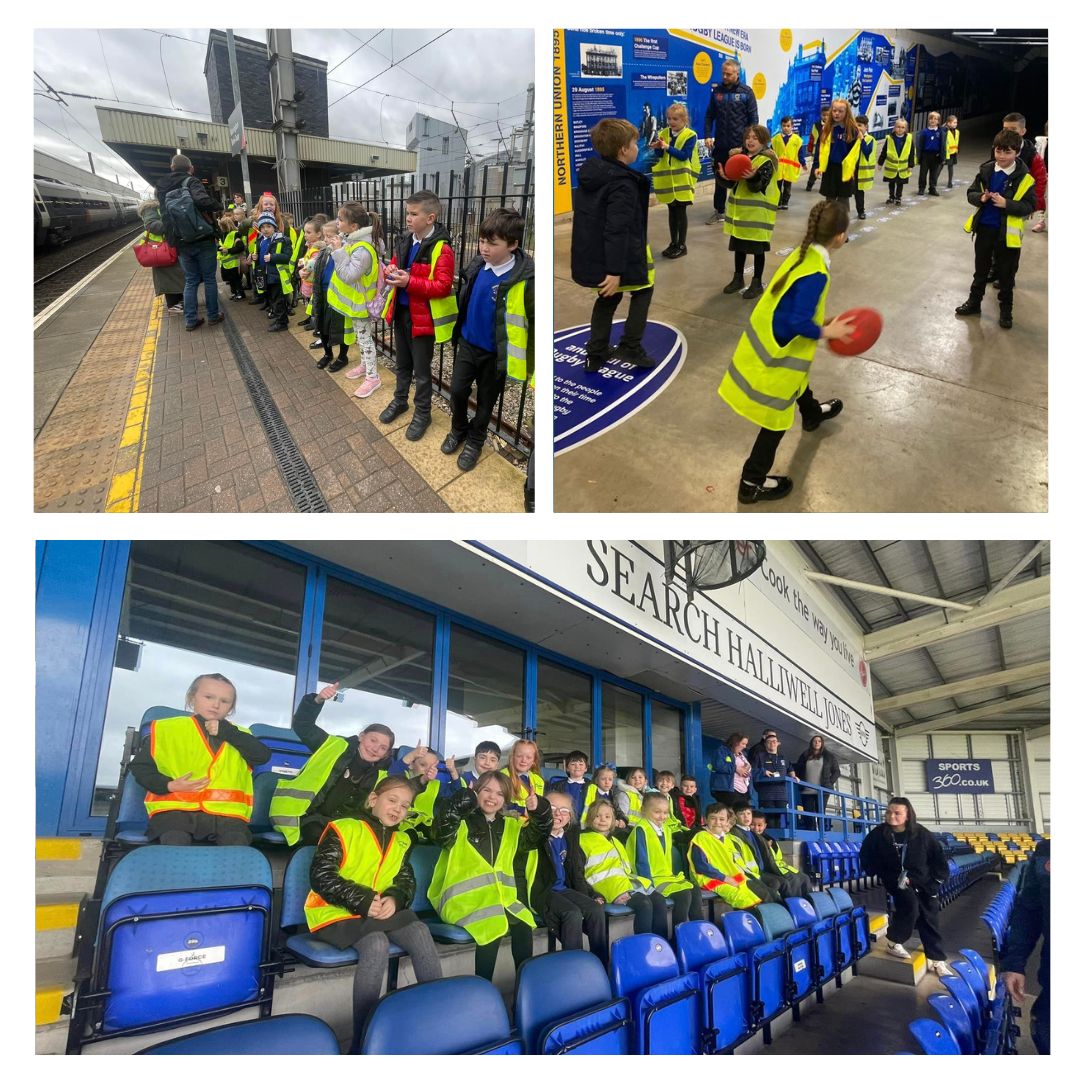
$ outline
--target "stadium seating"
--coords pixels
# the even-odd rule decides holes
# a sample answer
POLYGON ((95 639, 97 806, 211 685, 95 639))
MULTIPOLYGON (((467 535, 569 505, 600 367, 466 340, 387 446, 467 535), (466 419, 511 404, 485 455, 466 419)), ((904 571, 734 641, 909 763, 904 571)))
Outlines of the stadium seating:
MULTIPOLYGON (((847 892, 839 888, 831 888, 826 891, 831 896, 838 913, 842 915, 846 913, 850 916, 850 936, 843 942, 846 960, 844 966, 850 964, 857 974, 857 961, 869 952, 871 945, 869 922, 869 916, 864 906, 855 905, 847 892)), ((842 922, 838 924, 838 933, 844 933, 842 922)))
MULTIPOLYGON (((810 901, 800 897, 786 898, 785 903, 797 926, 806 928, 811 932, 814 961, 814 975, 818 1001, 823 1001, 823 986, 831 979, 837 976, 836 957, 836 937, 835 904, 831 913, 824 909, 820 913, 810 901)), ((826 894, 812 894, 817 896, 826 894)))
POLYGON ((960 1055, 962 1051, 951 1032, 939 1022, 928 1018, 923 1018, 910 1022, 909 1030, 924 1053, 928 1055, 960 1055))
POLYGON ((710 922, 696 921, 685 922, 676 928, 676 954, 683 974, 697 974, 703 1011, 703 1048, 706 1053, 723 1053, 733 1048, 751 1035, 755 1029, 751 1007, 752 988, 747 957, 744 953, 732 954, 719 928, 710 922))
POLYGON ((173 1039, 139 1051, 143 1055, 334 1055, 339 1054, 339 1045, 331 1028, 321 1020, 313 1016, 301 1014, 286 1014, 218 1027, 173 1039))
POLYGON ((722 930, 732 953, 742 953, 746 956, 750 978, 750 1010, 755 1027, 766 1028, 765 1035, 767 1043, 772 1036, 767 1027, 768 1023, 787 1008, 787 953, 783 940, 769 941, 761 924, 747 911, 726 912, 721 918, 722 930))
POLYGON ((797 927, 791 913, 782 905, 774 903, 764 903, 754 908, 754 915, 760 920, 767 940, 783 942, 786 956, 786 1000, 792 1007, 794 1019, 800 1019, 799 1003, 817 989, 811 934, 809 929, 797 927))

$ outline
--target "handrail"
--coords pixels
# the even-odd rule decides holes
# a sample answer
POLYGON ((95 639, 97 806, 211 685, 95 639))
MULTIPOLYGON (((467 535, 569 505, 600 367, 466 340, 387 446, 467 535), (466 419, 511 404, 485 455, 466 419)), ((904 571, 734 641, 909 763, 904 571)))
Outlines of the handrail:
MULTIPOLYGON (((770 814, 783 814, 784 823, 780 828, 770 824, 770 832, 776 836, 791 839, 842 839, 860 838, 884 820, 885 804, 875 799, 821 786, 807 781, 786 776, 763 782, 766 790, 783 780, 785 787, 786 807, 765 808, 770 814), (820 810, 798 809, 803 791, 808 789, 820 795, 820 810), (829 810, 829 800, 839 800, 839 807, 829 810), (839 829, 832 827, 838 823, 839 829)), ((763 794, 761 782, 755 780, 754 785, 759 801, 763 794)))

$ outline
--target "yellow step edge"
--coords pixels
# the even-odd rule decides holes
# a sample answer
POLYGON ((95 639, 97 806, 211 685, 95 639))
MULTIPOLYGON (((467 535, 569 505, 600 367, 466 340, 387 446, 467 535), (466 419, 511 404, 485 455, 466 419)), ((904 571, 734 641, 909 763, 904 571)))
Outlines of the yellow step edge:
POLYGON ((79 903, 62 902, 64 903, 46 903, 38 904, 35 909, 35 931, 43 931, 71 929, 76 926, 79 909, 79 903))
POLYGON ((885 928, 887 924, 887 915, 878 915, 869 920, 869 926, 870 932, 876 934, 885 928))
POLYGON ((82 856, 82 841, 78 839, 62 838, 37 838, 36 843, 36 860, 79 860, 82 856))
POLYGON ((60 1018, 62 1002, 65 995, 68 991, 62 987, 47 987, 36 990, 36 1025, 46 1025, 58 1022, 60 1018))
POLYGON ((921 947, 912 951, 911 956, 911 961, 913 969, 920 974, 924 974, 926 970, 926 958, 924 950, 921 947))

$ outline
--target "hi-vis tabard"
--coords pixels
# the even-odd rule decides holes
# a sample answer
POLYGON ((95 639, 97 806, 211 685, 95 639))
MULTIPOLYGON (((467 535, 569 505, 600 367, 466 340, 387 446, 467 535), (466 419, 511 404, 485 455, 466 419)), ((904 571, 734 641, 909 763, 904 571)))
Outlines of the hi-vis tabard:
POLYGON ((886 158, 882 177, 886 180, 898 178, 904 180, 910 179, 911 171, 910 161, 912 149, 912 136, 909 132, 905 137, 899 155, 897 154, 895 139, 892 134, 886 136, 886 158))
POLYGON ((217 255, 218 261, 222 270, 232 269, 238 266, 239 260, 239 255, 231 251, 236 242, 236 230, 234 229, 227 234, 221 242, 217 255))
POLYGON ((507 373, 509 377, 521 382, 528 380, 531 386, 535 386, 535 373, 528 370, 528 356, 529 326, 525 302, 526 280, 521 280, 510 286, 506 298, 505 318, 507 359, 507 373))
POLYGON ((773 151, 777 154, 779 165, 777 176, 777 182, 785 181, 790 182, 798 179, 801 168, 798 158, 798 151, 802 144, 801 136, 793 132, 786 140, 781 131, 772 137, 771 143, 773 151))
MULTIPOLYGON (((740 180, 727 200, 728 210, 724 225, 724 232, 744 241, 770 242, 775 224, 779 195, 776 170, 775 169, 764 192, 753 191, 745 180, 740 180)), ((757 169, 771 160, 761 152, 752 159, 753 168, 757 169)))
MULTIPOLYGON (((659 203, 685 202, 690 204, 694 202, 696 184, 701 168, 697 142, 695 144, 690 157, 684 160, 673 157, 665 150, 651 170, 654 192, 659 203)), ((670 128, 664 127, 659 134, 658 138, 681 151, 691 138, 696 139, 696 133, 686 126, 673 137, 670 128)))
MULTIPOLYGON (((253 804, 252 770, 236 748, 224 740, 215 755, 211 749, 201 723, 194 716, 184 715, 152 721, 149 735, 151 756, 158 771, 173 780, 190 773, 193 778, 208 777, 208 786, 200 792, 171 792, 161 795, 149 792, 144 799, 148 816, 165 811, 198 811, 212 815, 236 818, 246 822, 250 821, 253 804)), ((247 728, 238 728, 248 734, 247 728)))
MULTIPOLYGON (((429 299, 429 304, 435 331, 435 343, 441 343, 451 340, 458 311, 456 294, 452 291, 446 298, 429 299)), ((441 240, 434 244, 430 256, 429 281, 434 279, 437 261, 446 242, 441 240)), ((394 301, 395 289, 388 289, 385 303, 379 316, 388 321, 390 308, 394 301)))
POLYGON ((876 161, 876 141, 872 136, 868 135, 860 141, 860 151, 858 159, 857 178, 857 189, 863 191, 868 191, 873 187, 876 161))
MULTIPOLYGON (((396 831, 391 835, 385 851, 381 848, 373 830, 367 822, 352 818, 342 818, 329 823, 326 829, 333 829, 340 837, 343 853, 338 873, 345 880, 368 887, 379 894, 392 885, 400 871, 412 840, 407 833, 396 831)), ((347 919, 359 919, 363 917, 326 900, 314 890, 310 890, 304 903, 305 916, 309 930, 317 930, 324 926, 347 919)))
MULTIPOLYGON (((821 137, 818 148, 817 157, 818 166, 824 174, 829 164, 834 125, 830 123, 826 125, 821 137)), ((860 140, 855 138, 850 149, 845 155, 841 162, 841 181, 845 183, 853 179, 859 155, 860 140)))
POLYGON ((423 827, 430 827, 433 822, 435 803, 441 788, 441 782, 436 779, 427 782, 422 790, 414 798, 405 821, 401 827, 406 830, 418 830, 423 827))
MULTIPOLYGON (((499 771, 510 778, 515 793, 511 803, 524 808, 527 796, 523 786, 519 792, 518 788, 520 783, 511 773, 508 766, 500 769, 499 771)), ((529 773, 529 781, 533 793, 538 797, 543 797, 545 790, 545 785, 542 775, 535 773, 529 773)))
POLYGON ((808 385, 808 375, 817 344, 816 340, 797 335, 784 346, 778 344, 773 334, 773 318, 779 301, 792 285, 801 278, 817 273, 826 274, 826 284, 815 311, 814 320, 819 326, 823 325, 829 270, 821 253, 811 246, 798 266, 800 248, 796 248, 785 260, 776 272, 776 279, 791 269, 783 290, 777 295, 769 287, 753 309, 748 330, 742 334, 729 367, 718 389, 719 395, 738 413, 755 424, 771 430, 784 431, 792 426, 796 400, 808 385))
POLYGON ((748 887, 745 873, 735 864, 732 837, 717 837, 703 829, 691 839, 688 860, 692 876, 702 889, 711 892, 737 909, 744 909, 760 902, 760 898, 748 887), (708 863, 723 875, 723 879, 717 879, 698 872, 693 861, 693 848, 700 849, 708 863))
POLYGON ((370 315, 366 304, 374 297, 377 286, 379 264, 377 252, 369 242, 361 240, 346 247, 345 251, 350 255, 361 246, 368 250, 371 261, 371 265, 367 273, 355 284, 346 283, 339 276, 335 266, 326 295, 328 306, 342 314, 344 318, 343 342, 347 345, 355 344, 357 340, 354 325, 356 320, 367 319, 370 315))
POLYGON ((628 801, 628 805, 627 820, 629 828, 633 829, 636 825, 645 820, 642 811, 642 795, 635 789, 626 784, 621 790, 626 794, 628 801))
POLYGON ((580 844, 586 861, 584 870, 587 881, 608 903, 613 903, 617 898, 625 893, 638 891, 648 893, 653 891, 651 882, 635 875, 633 865, 624 847, 616 838, 587 829, 580 834, 580 844))
POLYGON ((459 825, 454 845, 440 854, 427 896, 444 922, 463 927, 480 946, 499 939, 508 932, 507 912, 535 929, 535 920, 530 910, 518 900, 514 869, 514 863, 522 824, 519 818, 508 816, 503 818, 503 833, 494 866, 486 861, 468 840, 468 822, 463 820, 459 825))
MULTIPOLYGON (((1024 218, 1018 215, 1006 214, 1005 243, 1007 248, 1020 248, 1022 244, 1022 238, 1024 230, 1024 218)), ((1019 181, 1014 192, 1005 198, 1017 200, 1023 196, 1034 184, 1033 176, 1028 172, 1019 181)), ((964 231, 970 234, 974 232, 977 224, 976 220, 981 214, 982 206, 969 216, 964 225, 964 231)), ((980 176, 980 191, 988 190, 982 184, 980 176)))
POLYGON ((693 888, 692 883, 681 874, 676 874, 672 868, 672 856, 673 830, 665 821, 664 828, 664 842, 662 846, 658 835, 650 822, 646 820, 632 831, 627 841, 626 852, 633 864, 637 865, 637 845, 644 842, 650 869, 650 879, 655 889, 666 896, 693 888))
MULTIPOLYGON (((276 271, 278 276, 283 295, 291 295, 293 291, 291 276, 291 263, 266 264, 266 271, 268 275, 276 271)), ((284 241, 284 235, 279 233, 276 240, 271 249, 273 254, 280 255, 284 241)))
POLYGON ((956 156, 958 152, 960 134, 958 129, 950 129, 946 128, 945 147, 945 155, 946 161, 950 158, 956 156))

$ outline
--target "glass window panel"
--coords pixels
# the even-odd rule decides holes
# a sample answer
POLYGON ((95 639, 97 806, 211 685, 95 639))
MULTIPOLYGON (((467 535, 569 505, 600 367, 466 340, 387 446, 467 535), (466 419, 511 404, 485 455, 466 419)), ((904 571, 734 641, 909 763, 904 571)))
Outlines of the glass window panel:
POLYGON ((137 542, 132 545, 91 811, 96 817, 107 814, 109 796, 116 790, 127 727, 137 728, 146 709, 159 704, 184 709, 186 690, 196 675, 220 671, 236 685, 238 701, 233 721, 244 726, 259 723, 288 727, 290 723, 306 573, 305 568, 244 544, 224 542, 137 542))
POLYGON ((525 653, 521 650, 455 625, 451 631, 450 664, 444 753, 458 758, 459 768, 463 761, 470 761, 477 742, 490 740, 500 744, 506 762, 506 752, 523 730, 524 669, 525 653))
POLYGON ((604 762, 613 763, 620 769, 643 766, 643 697, 639 694, 605 683, 602 689, 602 757, 604 762))
POLYGON ((386 724, 394 733, 396 746, 415 746, 418 741, 430 741, 434 633, 435 617, 332 577, 327 583, 319 663, 318 688, 340 681, 338 698, 324 707, 318 724, 332 734, 350 736, 372 723, 386 724))
POLYGON ((651 707, 651 725, 652 763, 654 778, 657 772, 667 770, 675 774, 677 785, 681 780, 683 769, 683 711, 654 700, 651 707))
POLYGON ((583 752, 592 760, 591 677, 542 659, 538 661, 537 682, 537 708, 536 717, 537 739, 547 765, 562 767, 568 754, 575 750, 583 752))

